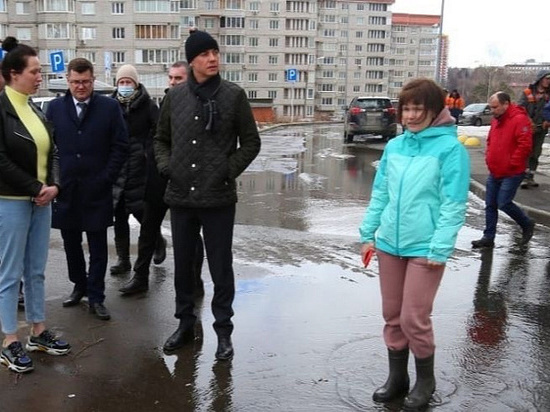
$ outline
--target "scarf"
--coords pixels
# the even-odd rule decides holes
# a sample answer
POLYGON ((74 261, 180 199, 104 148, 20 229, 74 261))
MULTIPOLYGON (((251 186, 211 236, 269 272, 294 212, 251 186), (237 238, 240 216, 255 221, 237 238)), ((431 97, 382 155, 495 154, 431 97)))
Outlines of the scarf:
POLYGON ((191 72, 187 82, 192 92, 199 97, 202 103, 204 118, 207 119, 205 130, 209 131, 213 131, 218 115, 217 102, 216 104, 215 96, 218 91, 221 84, 221 78, 219 74, 215 75, 204 82, 199 84, 196 80, 192 72, 191 72))

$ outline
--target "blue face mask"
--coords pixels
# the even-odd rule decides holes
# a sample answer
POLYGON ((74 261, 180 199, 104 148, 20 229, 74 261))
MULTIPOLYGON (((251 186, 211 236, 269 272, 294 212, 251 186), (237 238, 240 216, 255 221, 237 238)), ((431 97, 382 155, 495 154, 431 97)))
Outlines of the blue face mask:
POLYGON ((127 97, 131 96, 134 92, 134 90, 135 90, 133 86, 124 86, 120 85, 122 86, 118 86, 117 91, 118 89, 118 94, 122 96, 123 97, 127 97))

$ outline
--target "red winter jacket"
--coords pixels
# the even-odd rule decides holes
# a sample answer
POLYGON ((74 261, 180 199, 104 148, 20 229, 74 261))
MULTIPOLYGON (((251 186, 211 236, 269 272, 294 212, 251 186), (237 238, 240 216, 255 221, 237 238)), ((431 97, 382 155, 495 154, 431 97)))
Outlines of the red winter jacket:
POLYGON ((532 145, 532 134, 531 121, 525 109, 514 104, 510 104, 508 108, 500 117, 492 119, 490 129, 487 140, 486 157, 486 163, 491 174, 496 178, 510 177, 525 172, 527 159, 531 151, 532 145))

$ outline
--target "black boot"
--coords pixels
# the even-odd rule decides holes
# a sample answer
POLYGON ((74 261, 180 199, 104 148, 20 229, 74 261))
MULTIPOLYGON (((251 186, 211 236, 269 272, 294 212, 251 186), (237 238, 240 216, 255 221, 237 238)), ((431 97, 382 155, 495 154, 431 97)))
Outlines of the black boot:
POLYGON ((135 272, 133 276, 128 283, 127 283, 122 287, 118 290, 124 295, 129 295, 147 291, 148 289, 148 273, 135 272))
POLYGON ((166 247, 167 243, 163 236, 159 233, 157 240, 155 249, 153 257, 153 263, 157 265, 163 263, 166 258, 166 247))
POLYGON ((129 256, 129 251, 130 247, 129 243, 129 239, 123 239, 115 238, 115 247, 117 254, 118 259, 116 264, 110 267, 110 271, 111 275, 118 275, 126 273, 131 270, 131 264, 129 256))
POLYGON ((434 355, 423 359, 419 359, 415 357, 416 371, 417 376, 415 385, 404 401, 404 411, 415 411, 424 407, 427 406, 435 390, 436 384, 434 373, 434 355))
POLYGON ((395 351, 388 349, 389 369, 389 375, 385 384, 376 390, 373 395, 373 400, 376 402, 387 402, 406 395, 409 389, 410 382, 407 369, 408 369, 409 348, 404 349, 399 351, 395 351))

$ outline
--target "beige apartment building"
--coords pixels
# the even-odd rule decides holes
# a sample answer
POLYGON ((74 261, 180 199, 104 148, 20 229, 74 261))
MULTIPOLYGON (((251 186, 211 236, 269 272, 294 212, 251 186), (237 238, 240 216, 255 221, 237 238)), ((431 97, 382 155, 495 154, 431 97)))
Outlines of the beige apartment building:
POLYGON ((392 0, 337 1, 321 0, 117 0, 0 0, 0 36, 12 35, 38 49, 44 75, 42 95, 47 95, 50 81, 63 76, 64 72, 55 72, 50 60, 53 53, 62 53, 65 66, 73 57, 85 57, 95 64, 97 78, 112 85, 118 66, 128 63, 136 65, 141 81, 155 98, 160 99, 167 85, 167 71, 172 63, 185 58, 184 45, 190 26, 210 32, 219 41, 222 64, 222 77, 241 85, 247 92, 250 100, 270 104, 278 119, 326 118, 341 115, 343 108, 354 96, 365 95, 396 96, 406 78, 422 75, 434 78, 436 72, 439 16, 423 16, 419 22, 409 15, 408 22, 391 13, 392 0))

